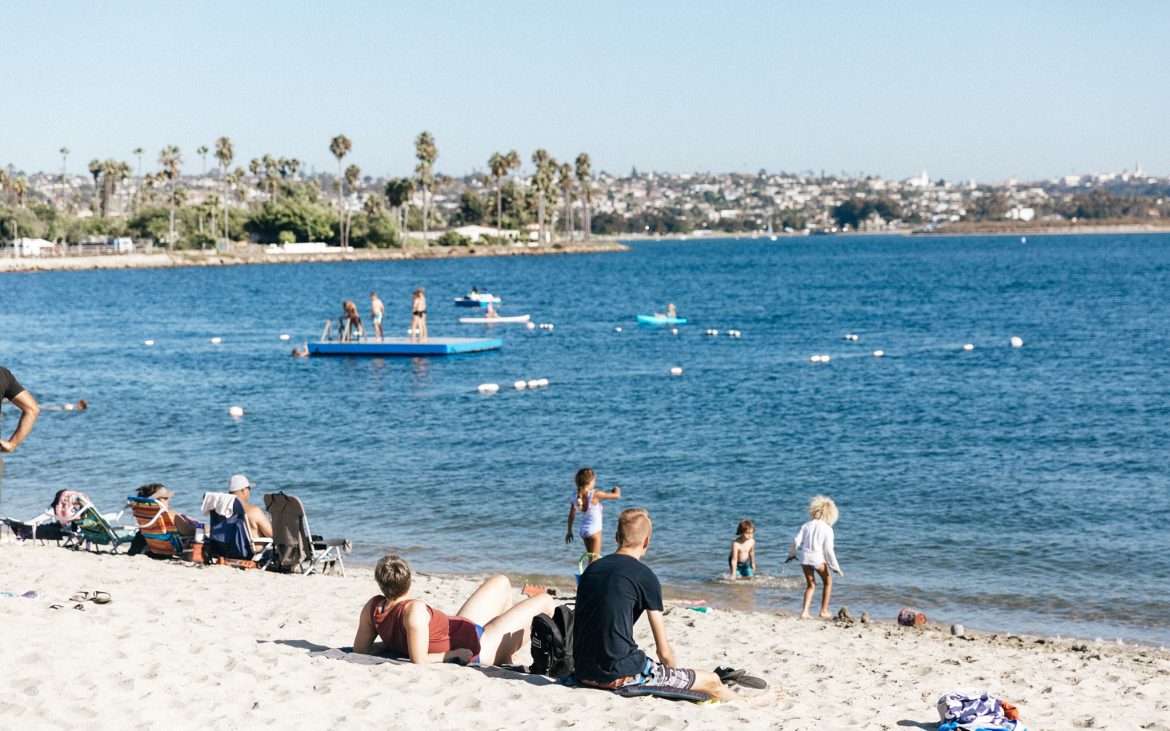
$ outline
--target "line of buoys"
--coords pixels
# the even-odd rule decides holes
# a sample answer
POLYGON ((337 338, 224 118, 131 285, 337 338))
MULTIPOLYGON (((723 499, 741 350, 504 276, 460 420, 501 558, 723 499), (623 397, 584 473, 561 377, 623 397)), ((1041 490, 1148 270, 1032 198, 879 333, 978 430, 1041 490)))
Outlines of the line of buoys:
POLYGON ((243 408, 237 405, 233 405, 229 407, 228 412, 229 415, 234 418, 239 418, 243 416, 245 412, 243 408))
POLYGON ((213 344, 219 344, 222 342, 222 338, 218 337, 214 337, 209 340, 213 344))
POLYGON ((523 380, 518 380, 514 382, 513 387, 517 390, 523 390, 527 388, 527 381, 523 380))
POLYGON ((742 334, 740 330, 728 330, 727 335, 732 338, 740 338, 742 334))
POLYGON ((1013 336, 1010 340, 1010 345, 1014 348, 1018 348, 1022 347, 1024 343, 1022 339, 1017 336, 1013 336))
POLYGON ((831 356, 826 354, 821 355, 814 355, 810 356, 809 361, 812 363, 827 363, 831 361, 831 356))
POLYGON ((853 342, 859 342, 859 336, 855 334, 847 334, 843 336, 845 340, 853 342))
POLYGON ((477 391, 482 394, 486 394, 495 393, 499 391, 499 385, 494 383, 485 383, 481 384, 477 387, 477 391))
POLYGON ((706 335, 714 337, 716 337, 719 335, 719 331, 716 329, 710 329, 706 330, 706 335))
POLYGON ((540 330, 541 329, 552 331, 555 328, 553 323, 539 323, 540 330))
POLYGON ((290 339, 290 335, 286 333, 287 334, 281 334, 278 338, 282 341, 287 341, 290 339))
POLYGON ((672 367, 670 370, 671 375, 677 376, 681 376, 683 373, 683 369, 680 367, 672 367))
POLYGON ((155 341, 152 339, 148 339, 144 341, 144 345, 149 347, 155 345, 155 341))

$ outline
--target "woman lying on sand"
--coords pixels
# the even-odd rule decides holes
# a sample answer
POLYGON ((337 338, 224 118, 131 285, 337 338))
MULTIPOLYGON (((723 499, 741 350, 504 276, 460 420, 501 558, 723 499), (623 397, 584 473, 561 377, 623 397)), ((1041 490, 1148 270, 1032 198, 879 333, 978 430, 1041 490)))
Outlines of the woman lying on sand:
POLYGON ((387 555, 377 563, 374 575, 382 594, 371 598, 362 608, 353 647, 356 653, 377 654, 381 649, 407 657, 414 663, 451 662, 492 665, 508 664, 527 641, 532 618, 538 614, 553 615, 554 599, 547 594, 540 594, 512 606, 512 588, 506 576, 496 575, 486 580, 466 601, 455 616, 450 616, 410 597, 411 571, 407 561, 396 555, 387 555))

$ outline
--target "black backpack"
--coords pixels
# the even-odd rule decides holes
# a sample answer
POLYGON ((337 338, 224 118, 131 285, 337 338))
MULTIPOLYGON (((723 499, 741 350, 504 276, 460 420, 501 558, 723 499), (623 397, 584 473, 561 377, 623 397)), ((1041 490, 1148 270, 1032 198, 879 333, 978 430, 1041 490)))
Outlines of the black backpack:
POLYGON ((540 613, 533 618, 531 628, 531 652, 533 660, 530 670, 533 674, 540 674, 558 678, 573 672, 574 668, 573 645, 573 610, 567 603, 555 607, 552 619, 540 613))

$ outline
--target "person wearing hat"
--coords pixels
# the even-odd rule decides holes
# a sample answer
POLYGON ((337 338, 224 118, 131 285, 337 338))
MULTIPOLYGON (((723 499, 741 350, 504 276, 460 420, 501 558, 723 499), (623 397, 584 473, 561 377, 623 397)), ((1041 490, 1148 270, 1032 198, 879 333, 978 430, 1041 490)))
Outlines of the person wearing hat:
POLYGON ((202 528, 202 523, 174 510, 170 506, 169 500, 175 493, 169 490, 162 483, 150 483, 139 488, 137 492, 138 497, 154 499, 171 517, 180 536, 189 537, 195 535, 197 528, 202 528))
POLYGON ((250 534, 254 538, 271 538, 273 534, 270 519, 259 506, 249 504, 249 499, 253 485, 242 473, 231 476, 229 483, 229 492, 238 498, 245 508, 246 520, 250 534))

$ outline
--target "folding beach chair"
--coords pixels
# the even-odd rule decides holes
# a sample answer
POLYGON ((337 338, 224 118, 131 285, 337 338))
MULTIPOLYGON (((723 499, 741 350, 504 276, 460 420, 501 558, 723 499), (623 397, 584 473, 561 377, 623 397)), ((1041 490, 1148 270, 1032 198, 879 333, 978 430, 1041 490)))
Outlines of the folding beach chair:
POLYGON ((204 562, 222 559, 226 563, 243 568, 263 568, 267 561, 266 552, 272 542, 268 539, 252 536, 247 524, 245 508, 239 498, 229 493, 204 493, 201 511, 209 516, 208 531, 203 548, 204 562))
POLYGON ((316 572, 344 574, 343 553, 350 553, 353 544, 347 539, 326 540, 311 533, 303 505, 299 498, 279 492, 264 494, 265 507, 271 516, 273 528, 273 559, 269 565, 270 570, 308 574, 316 572))
POLYGON ((126 530, 113 527, 107 518, 99 512, 93 504, 82 493, 74 493, 80 497, 79 501, 81 509, 73 524, 78 537, 76 548, 98 551, 98 546, 109 546, 112 553, 117 553, 120 546, 124 543, 129 543, 133 538, 133 534, 127 534, 126 530))
POLYGON ((189 543, 189 539, 182 537, 179 533, 172 517, 156 499, 130 496, 128 502, 146 543, 148 553, 157 557, 182 557, 182 553, 189 543))

